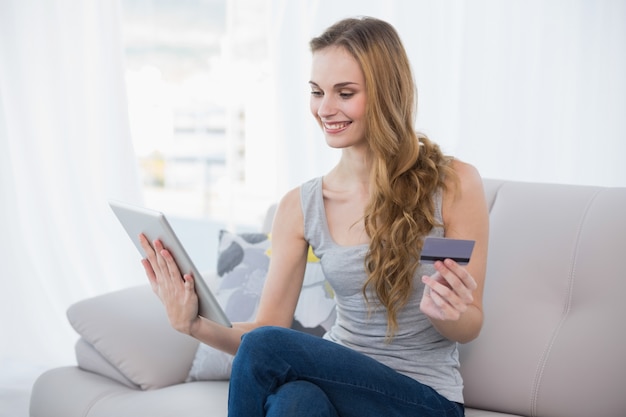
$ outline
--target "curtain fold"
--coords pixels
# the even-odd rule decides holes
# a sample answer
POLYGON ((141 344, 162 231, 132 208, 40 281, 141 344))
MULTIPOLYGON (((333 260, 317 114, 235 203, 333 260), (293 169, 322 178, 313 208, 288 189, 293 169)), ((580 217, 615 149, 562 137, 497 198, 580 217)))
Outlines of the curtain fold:
POLYGON ((107 204, 107 198, 118 198, 136 202, 142 201, 136 161, 130 138, 124 83, 124 71, 120 24, 120 5, 118 1, 81 0, 5 0, 0 3, 0 194, 0 229, 3 233, 0 245, 0 329, 0 369, 10 363, 21 362, 45 367, 74 361, 73 348, 76 336, 67 323, 64 312, 70 304, 84 298, 145 281, 136 251, 117 223, 107 204))

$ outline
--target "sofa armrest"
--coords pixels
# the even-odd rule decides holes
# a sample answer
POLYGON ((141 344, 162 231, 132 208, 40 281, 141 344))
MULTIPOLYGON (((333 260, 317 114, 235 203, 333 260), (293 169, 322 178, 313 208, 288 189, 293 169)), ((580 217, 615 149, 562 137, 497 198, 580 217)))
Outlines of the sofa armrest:
POLYGON ((100 365, 108 363, 114 368, 104 372, 105 376, 121 375, 123 379, 144 389, 153 389, 184 382, 187 377, 198 345, 198 341, 171 328, 164 309, 161 303, 147 284, 83 300, 71 306, 66 313, 72 326, 87 344, 91 346, 104 359, 96 364, 89 361, 94 355, 84 355, 83 343, 79 341, 77 353, 78 364, 86 369, 97 372, 100 365))
MULTIPOLYGON (((81 370, 73 366, 50 369, 40 375, 33 385, 28 416, 33 417, 138 417, 144 416, 155 417, 183 416, 188 417, 223 417, 227 416, 228 381, 204 381, 173 385, 156 390, 143 391, 126 387, 105 377, 81 370)), ((0 409, 0 414, 5 415, 0 409)))
MULTIPOLYGON (((105 377, 81 370, 72 365, 47 370, 37 378, 32 387, 28 415, 32 417, 48 417, 53 416, 74 417, 79 416, 84 417, 93 415, 91 411, 96 403, 103 398, 113 398, 131 390, 130 389, 105 377)), ((141 391, 132 390, 134 392, 141 391)))

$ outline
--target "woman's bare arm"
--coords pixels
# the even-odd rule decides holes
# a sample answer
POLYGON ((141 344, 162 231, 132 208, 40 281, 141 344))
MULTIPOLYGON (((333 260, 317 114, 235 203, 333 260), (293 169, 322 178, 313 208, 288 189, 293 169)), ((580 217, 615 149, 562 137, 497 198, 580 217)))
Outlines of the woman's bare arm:
POLYGON ((451 185, 444 195, 443 214, 445 236, 450 238, 469 239, 476 241, 470 263, 464 267, 451 260, 434 263, 437 273, 435 277, 423 277, 423 281, 426 285, 421 305, 422 309, 440 333, 449 339, 464 343, 472 340, 477 337, 482 327, 483 319, 483 311, 482 300, 486 268, 488 237, 488 212, 481 178, 474 167, 456 160, 453 165, 459 179, 456 186, 451 185))
POLYGON ((304 239, 303 220, 299 189, 294 189, 285 195, 278 206, 272 229, 272 244, 270 264, 257 315, 253 322, 245 323, 234 323, 232 328, 224 327, 198 315, 198 301, 194 286, 194 279, 189 275, 182 276, 179 269, 170 253, 157 240, 151 244, 142 236, 141 243, 148 256, 142 262, 153 290, 159 297, 164 305, 171 324, 174 328, 220 350, 233 354, 237 351, 243 334, 259 326, 272 325, 287 327, 291 325, 303 280, 308 245, 304 239))

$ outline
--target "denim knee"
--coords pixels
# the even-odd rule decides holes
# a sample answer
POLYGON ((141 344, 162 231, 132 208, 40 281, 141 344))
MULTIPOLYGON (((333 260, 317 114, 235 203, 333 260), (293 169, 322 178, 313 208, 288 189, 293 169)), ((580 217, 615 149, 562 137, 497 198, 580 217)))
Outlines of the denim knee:
POLYGON ((243 357, 250 355, 254 355, 255 359, 263 355, 272 353, 274 344, 281 339, 281 333, 287 329, 270 326, 263 326, 246 333, 242 336, 241 343, 238 350, 237 355, 243 357))
POLYGON ((273 326, 263 326, 252 330, 246 333, 242 336, 242 344, 251 344, 261 346, 265 346, 270 345, 274 342, 282 337, 282 334, 292 330, 284 328, 273 326))
POLYGON ((255 329, 243 335, 238 351, 233 361, 231 377, 235 374, 254 372, 253 370, 258 367, 268 367, 270 363, 276 361, 275 349, 276 343, 281 343, 282 333, 287 330, 279 327, 268 326, 255 329))
POLYGON ((313 383, 301 380, 297 380, 285 384, 281 386, 272 394, 267 399, 265 405, 266 417, 281 416, 316 417, 338 417, 337 412, 323 390, 313 383))

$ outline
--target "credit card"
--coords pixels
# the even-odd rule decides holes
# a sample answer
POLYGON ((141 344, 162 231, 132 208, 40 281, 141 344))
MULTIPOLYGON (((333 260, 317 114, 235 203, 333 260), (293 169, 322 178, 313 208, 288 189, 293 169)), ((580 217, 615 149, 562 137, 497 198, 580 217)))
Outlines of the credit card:
POLYGON ((446 238, 426 237, 420 257, 420 261, 423 263, 433 263, 438 260, 451 259, 461 265, 465 265, 469 263, 475 242, 474 240, 469 240, 446 238))

